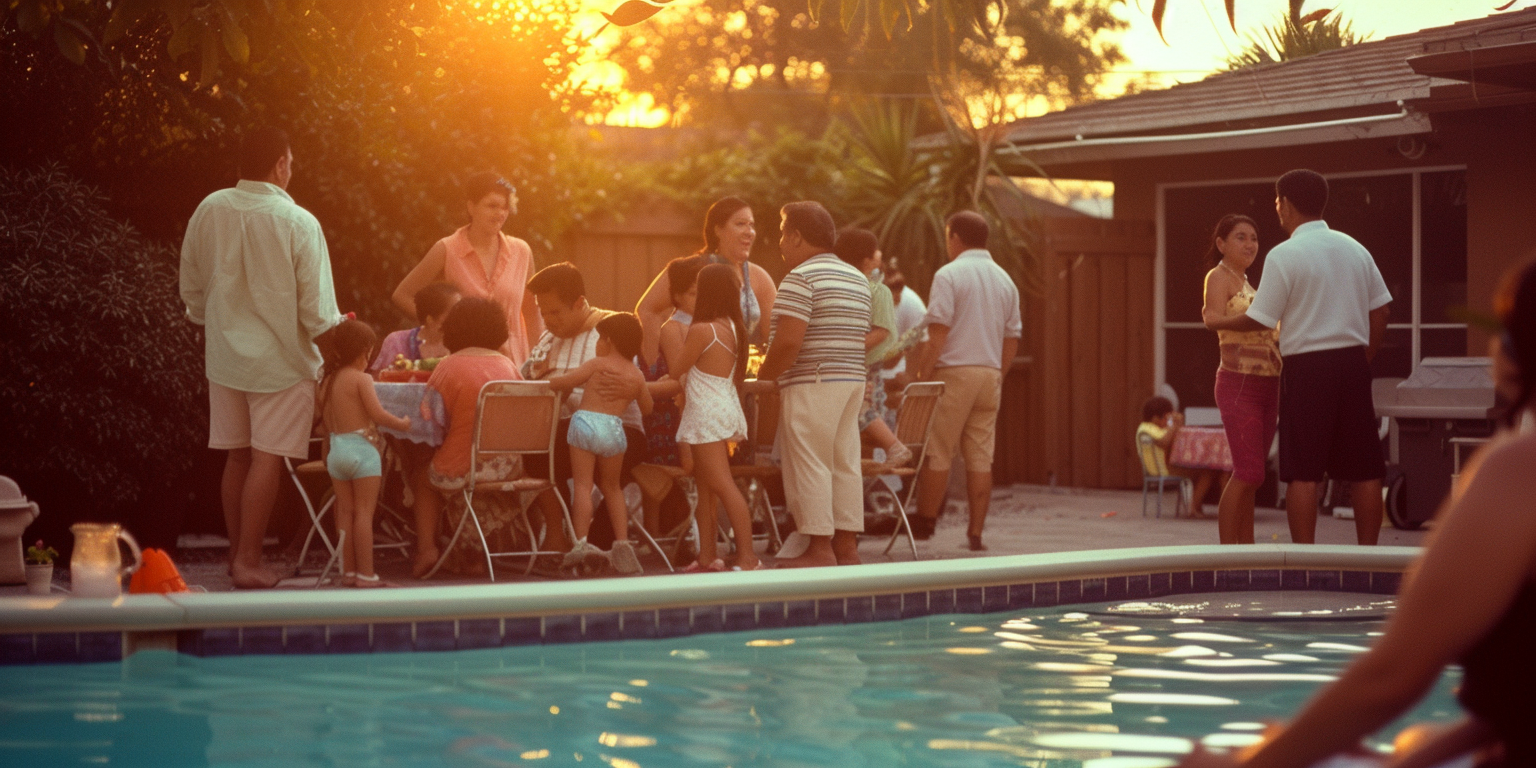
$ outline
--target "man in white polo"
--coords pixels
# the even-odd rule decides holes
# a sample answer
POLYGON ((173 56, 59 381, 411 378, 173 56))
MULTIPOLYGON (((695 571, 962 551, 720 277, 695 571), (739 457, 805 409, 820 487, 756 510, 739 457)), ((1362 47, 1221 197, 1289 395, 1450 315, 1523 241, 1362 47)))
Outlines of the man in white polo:
POLYGON ((1015 357, 1022 333, 1019 294, 1012 277, 995 262, 986 248, 990 226, 977 212, 963 211, 951 215, 946 223, 946 242, 950 261, 935 273, 927 314, 929 339, 917 380, 942 380, 946 388, 935 413, 926 460, 918 482, 919 514, 909 520, 914 538, 929 539, 945 497, 950 469, 958 450, 967 468, 967 491, 969 507, 968 546, 973 551, 985 550, 982 535, 990 501, 996 420, 1000 404, 1003 377, 1015 357))
POLYGON ((1353 501, 1358 544, 1376 545, 1383 513, 1381 486, 1385 468, 1372 398, 1370 362, 1384 337, 1392 297, 1370 253, 1352 237, 1329 228, 1321 218, 1328 199, 1328 184, 1321 175, 1309 170, 1292 170, 1276 182, 1276 209, 1281 225, 1291 236, 1268 253, 1258 291, 1246 314, 1206 322, 1209 329, 1245 331, 1278 328, 1282 361, 1279 421, 1279 478, 1287 484, 1287 514, 1293 542, 1314 543, 1319 486, 1325 475, 1336 481, 1353 483, 1353 501))
POLYGON ((336 301, 326 243, 319 222, 286 193, 294 161, 286 134, 266 127, 243 136, 239 159, 240 179, 235 187, 215 191, 201 202, 188 225, 181 253, 180 288, 190 322, 205 326, 206 373, 210 390, 210 448, 228 450, 221 494, 230 547, 230 575, 237 588, 269 588, 281 579, 262 565, 262 543, 280 484, 283 458, 307 459, 313 421, 316 381, 323 361, 315 341, 342 321, 336 301))

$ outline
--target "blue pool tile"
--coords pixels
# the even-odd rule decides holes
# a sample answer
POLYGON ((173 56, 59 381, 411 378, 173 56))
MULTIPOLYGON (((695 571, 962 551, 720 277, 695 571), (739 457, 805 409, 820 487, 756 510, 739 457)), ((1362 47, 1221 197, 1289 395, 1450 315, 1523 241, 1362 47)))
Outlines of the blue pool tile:
POLYGON ((817 607, 817 624, 838 624, 846 622, 846 600, 841 598, 821 599, 816 601, 817 607))
POLYGON ((1068 605, 1083 602, 1082 581, 1078 580, 1065 580, 1058 583, 1058 604, 1063 605, 1068 605))
POLYGON ((36 633, 35 660, 39 663, 73 663, 79 661, 79 646, 77 633, 36 633))
POLYGON ((317 625, 285 626, 284 652, 290 654, 317 654, 326 652, 325 627, 317 625))
POLYGON ((544 616, 544 643, 559 643, 576 642, 582 640, 582 617, 577 615, 544 616))
POLYGON ((377 653, 386 653, 409 652, 414 650, 411 624, 406 622, 386 622, 372 624, 372 650, 377 653))
POLYGON ((1175 590, 1172 577, 1177 574, 1165 573, 1153 573, 1148 576, 1148 597, 1160 597, 1175 594, 1175 590))
POLYGON ((1168 574, 1162 574, 1168 576, 1168 587, 1166 592, 1159 593, 1156 589, 1157 583, 1154 579, 1154 595, 1169 595, 1186 594, 1193 591, 1192 572, 1175 572, 1168 574))
POLYGON ((1151 596, 1151 576, 1144 574, 1126 577, 1126 593, 1125 597, 1128 599, 1143 599, 1151 596))
POLYGON ((786 602, 786 625, 793 627, 813 626, 817 623, 816 610, 817 606, 815 600, 801 600, 786 602))
POLYGON ((955 593, 955 611, 961 613, 981 613, 983 609, 983 590, 979 587, 971 587, 969 588, 956 588, 955 593))
POLYGON ((990 613, 1003 611, 1009 609, 1009 588, 1005 585, 983 587, 982 612, 990 613))
POLYGON ((757 626, 767 628, 780 628, 785 626, 785 603, 781 602, 758 603, 757 618, 757 626))
POLYGON ((241 651, 241 638, 242 630, 238 628, 213 628, 201 630, 201 637, 198 646, 198 655, 210 657, 238 655, 241 651))
POLYGON ((325 627, 327 635, 327 649, 332 653, 367 653, 370 649, 370 627, 366 624, 342 624, 325 627))
POLYGON ((757 626, 757 606, 753 603, 723 605, 723 627, 725 631, 739 631, 752 629, 757 626))
POLYGON ((1281 588, 1287 590, 1303 590, 1307 588, 1307 572, 1303 570, 1290 569, 1281 571, 1281 588))
POLYGON ((0 665, 11 665, 30 664, 34 662, 34 651, 35 639, 32 633, 0 635, 0 665))
POLYGON ((696 606, 691 608, 691 632, 696 633, 706 633, 723 631, 724 627, 723 611, 721 606, 696 606))
POLYGON ((1281 588, 1281 572, 1277 570, 1253 570, 1249 572, 1250 578, 1250 588, 1254 590, 1276 590, 1281 588))
POLYGON ((1127 598, 1128 594, 1128 581, 1127 577, 1113 577, 1104 579, 1105 585, 1104 600, 1123 600, 1127 598))
POLYGON ((458 624, 458 634, 456 648, 461 649, 472 649, 497 647, 502 644, 501 619, 483 619, 459 619, 458 624))
POLYGON ((902 615, 902 598, 900 594, 883 594, 874 597, 874 618, 878 621, 891 621, 900 619, 902 615))
POLYGON ((1012 610, 1032 607, 1035 603, 1035 584, 1013 584, 1008 586, 1008 608, 1012 610))
POLYGON ((663 608, 658 611, 658 637, 678 637, 692 634, 691 613, 689 608, 684 608, 663 608))
POLYGON ((1191 577, 1191 589, 1196 593, 1213 591, 1216 587, 1215 582, 1215 572, 1210 570, 1204 571, 1192 571, 1190 575, 1191 577))
POLYGON ((1101 602, 1107 599, 1107 587, 1106 580, 1101 578, 1081 579, 1080 586, 1080 602, 1101 602))
POLYGON ((955 612, 955 591, 951 589, 929 590, 929 603, 930 615, 941 615, 955 612))
POLYGON ((1372 572, 1371 577, 1371 592, 1377 594, 1395 594, 1400 590, 1402 574, 1393 572, 1372 572))
POLYGON ((1046 607, 1059 605, 1059 584, 1055 582, 1042 582, 1033 584, 1033 607, 1046 607))
POLYGON ((1342 585, 1343 591, 1367 593, 1371 591, 1371 576, 1369 572, 1361 571, 1343 571, 1342 576, 1342 585))
POLYGON ((1318 590, 1339 591, 1341 582, 1339 571, 1328 571, 1310 570, 1308 574, 1308 590, 1318 590))
POLYGON ((82 632, 79 636, 80 661, 85 662, 96 662, 121 661, 123 657, 123 633, 119 631, 112 632, 82 632))
POLYGON ((540 644, 543 640, 543 620, 539 617, 510 617, 503 620, 502 643, 509 646, 540 644))
POLYGON ((284 650, 283 641, 283 627, 243 627, 241 631, 241 641, 240 652, 247 655, 256 654, 264 655, 271 654, 282 654, 284 650))
POLYGON ((457 647, 457 643, 455 622, 451 620, 444 621, 432 621, 416 622, 413 649, 419 651, 441 651, 452 650, 457 647))
POLYGON ((1247 591, 1250 587, 1250 573, 1245 570, 1222 570, 1215 572, 1215 586, 1218 591, 1247 591))
POLYGON ((632 611, 624 612, 622 616, 622 636, 626 639, 649 639, 657 637, 658 632, 657 613, 654 609, 645 611, 632 611))
POLYGON ((851 597, 846 599, 845 621, 849 623, 873 621, 873 597, 864 597, 851 597))
POLYGON ((608 641, 622 639, 620 616, 618 612, 585 614, 584 639, 590 641, 608 641))
POLYGON ((912 592, 901 594, 901 614, 903 618, 911 618, 929 615, 928 592, 912 592))

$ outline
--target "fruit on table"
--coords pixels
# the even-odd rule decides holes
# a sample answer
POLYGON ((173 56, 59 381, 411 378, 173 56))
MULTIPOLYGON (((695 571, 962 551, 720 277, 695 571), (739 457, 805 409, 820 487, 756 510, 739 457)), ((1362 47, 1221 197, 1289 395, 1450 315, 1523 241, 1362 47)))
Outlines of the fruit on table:
POLYGON ((434 358, 424 358, 418 361, 416 366, 417 370, 428 371, 433 371, 442 360, 441 356, 434 358))
POLYGON ((396 354, 391 367, 397 370, 411 370, 411 361, 406 358, 404 354, 396 354))

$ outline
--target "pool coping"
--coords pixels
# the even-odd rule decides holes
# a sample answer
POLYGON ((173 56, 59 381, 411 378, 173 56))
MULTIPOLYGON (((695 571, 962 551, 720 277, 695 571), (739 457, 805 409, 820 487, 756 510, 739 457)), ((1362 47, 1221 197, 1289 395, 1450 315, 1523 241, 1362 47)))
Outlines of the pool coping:
POLYGON ((1237 546, 1208 545, 1121 549, 871 564, 849 567, 521 583, 416 587, 365 591, 339 590, 129 595, 114 599, 58 597, 0 597, 0 664, 115 660, 149 647, 205 655, 441 650, 524 644, 663 637, 711 632, 898 619, 949 613, 969 613, 1219 591, 1302 589, 1395 594, 1403 571, 1422 550, 1416 547, 1269 544, 1237 546))

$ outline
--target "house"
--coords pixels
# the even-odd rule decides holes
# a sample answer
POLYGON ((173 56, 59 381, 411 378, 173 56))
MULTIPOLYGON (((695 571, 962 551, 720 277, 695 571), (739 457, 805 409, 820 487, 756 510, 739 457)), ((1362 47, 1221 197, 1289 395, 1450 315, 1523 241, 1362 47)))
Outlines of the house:
POLYGON ((1112 181, 1115 189, 1114 220, 1050 235, 1053 253, 1043 275, 1048 290, 1030 313, 1040 326, 1025 346, 1034 361, 1027 412, 1040 415, 1030 428, 1048 449, 1035 451, 1011 479, 1122 488, 1139 480, 1129 440, 1139 402, 1164 383, 1174 388, 1185 406, 1212 406, 1217 343, 1201 322, 1203 259, 1214 223, 1226 213, 1245 213, 1260 222, 1261 256, 1251 273, 1262 279, 1262 255, 1283 237, 1273 209, 1273 181, 1288 169, 1306 167, 1327 175, 1333 191, 1325 219, 1370 248, 1395 298, 1385 347, 1374 363, 1377 376, 1407 376, 1423 357, 1485 354, 1486 338, 1466 325, 1462 307, 1488 313, 1491 295, 1503 271, 1536 253, 1536 9, 1525 9, 1360 44, 1298 60, 1214 75, 1201 81, 1061 110, 1005 126, 1007 150, 1027 156, 1053 177, 1112 181))

